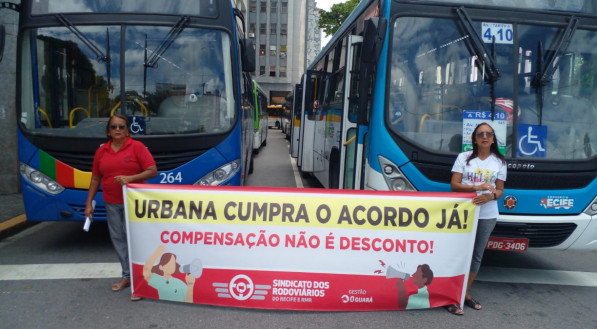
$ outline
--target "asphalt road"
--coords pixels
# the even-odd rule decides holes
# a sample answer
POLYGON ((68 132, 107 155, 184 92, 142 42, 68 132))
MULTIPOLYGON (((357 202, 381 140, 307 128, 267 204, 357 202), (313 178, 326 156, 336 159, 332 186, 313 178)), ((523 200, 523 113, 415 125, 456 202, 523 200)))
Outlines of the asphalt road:
MULTIPOLYGON (((487 252, 478 279, 473 288, 475 297, 485 306, 480 312, 465 307, 465 316, 454 316, 441 309, 408 311, 360 312, 314 312, 249 309, 185 304, 146 299, 136 302, 129 301, 129 291, 111 292, 110 284, 116 281, 120 270, 104 223, 95 222, 90 233, 82 232, 80 223, 61 222, 57 223, 46 222, 34 226, 0 241, 0 328, 260 328, 365 328, 369 329, 402 328, 597 328, 597 253, 589 251, 530 250, 524 253, 487 252)), ((317 183, 300 177, 293 169, 292 161, 288 154, 288 144, 280 130, 270 130, 267 145, 255 156, 254 172, 245 182, 251 186, 279 186, 296 187, 298 182, 306 187, 318 187, 317 183)))

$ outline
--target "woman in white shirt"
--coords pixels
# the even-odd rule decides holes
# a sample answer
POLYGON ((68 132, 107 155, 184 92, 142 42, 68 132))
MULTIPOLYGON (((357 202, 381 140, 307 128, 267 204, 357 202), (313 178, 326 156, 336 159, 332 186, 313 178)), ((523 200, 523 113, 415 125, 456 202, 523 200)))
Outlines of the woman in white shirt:
MULTIPOLYGON (((478 311, 482 308, 481 304, 470 295, 470 289, 478 273, 486 244, 495 225, 499 213, 498 209, 497 200, 502 197, 507 174, 506 163, 503 155, 499 152, 495 133, 492 127, 486 123, 480 123, 472 133, 473 149, 459 154, 452 169, 451 188, 453 192, 476 192, 477 196, 473 199, 473 203, 480 207, 479 218, 473 254, 464 304, 478 311)), ((463 315, 463 311, 458 305, 454 304, 446 307, 449 312, 459 315, 463 315)))

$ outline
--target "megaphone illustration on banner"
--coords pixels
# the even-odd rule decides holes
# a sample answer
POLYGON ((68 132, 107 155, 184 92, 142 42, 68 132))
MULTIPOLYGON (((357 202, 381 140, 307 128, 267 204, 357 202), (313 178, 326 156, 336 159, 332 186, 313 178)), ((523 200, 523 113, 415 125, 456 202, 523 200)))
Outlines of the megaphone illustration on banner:
POLYGON ((406 280, 410 278, 410 274, 400 271, 396 269, 390 265, 387 270, 386 274, 386 278, 388 279, 393 278, 400 278, 404 280, 406 280))
POLYGON ((181 272, 193 275, 195 278, 199 278, 202 274, 203 268, 200 259, 194 259, 190 264, 182 265, 181 268, 181 272))

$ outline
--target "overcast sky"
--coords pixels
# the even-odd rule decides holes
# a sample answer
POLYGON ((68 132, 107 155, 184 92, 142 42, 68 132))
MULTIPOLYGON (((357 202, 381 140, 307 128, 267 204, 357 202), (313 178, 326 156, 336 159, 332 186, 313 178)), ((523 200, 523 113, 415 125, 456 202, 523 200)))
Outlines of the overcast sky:
POLYGON ((342 3, 348 0, 316 0, 317 7, 321 9, 326 9, 328 12, 333 4, 342 3))

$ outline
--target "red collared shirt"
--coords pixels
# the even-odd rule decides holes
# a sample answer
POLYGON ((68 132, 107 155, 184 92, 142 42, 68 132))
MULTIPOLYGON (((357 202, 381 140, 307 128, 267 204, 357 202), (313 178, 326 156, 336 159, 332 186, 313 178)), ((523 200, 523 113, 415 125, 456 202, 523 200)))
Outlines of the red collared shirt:
MULTIPOLYGON (((93 163, 92 174, 101 177, 101 182, 103 190, 103 198, 106 203, 124 204, 121 185, 115 183, 114 177, 120 175, 135 175, 156 164, 151 154, 144 144, 127 136, 127 138, 123 146, 116 152, 111 147, 112 139, 100 146, 95 154, 93 163)), ((143 181, 137 183, 145 183, 143 181)))

